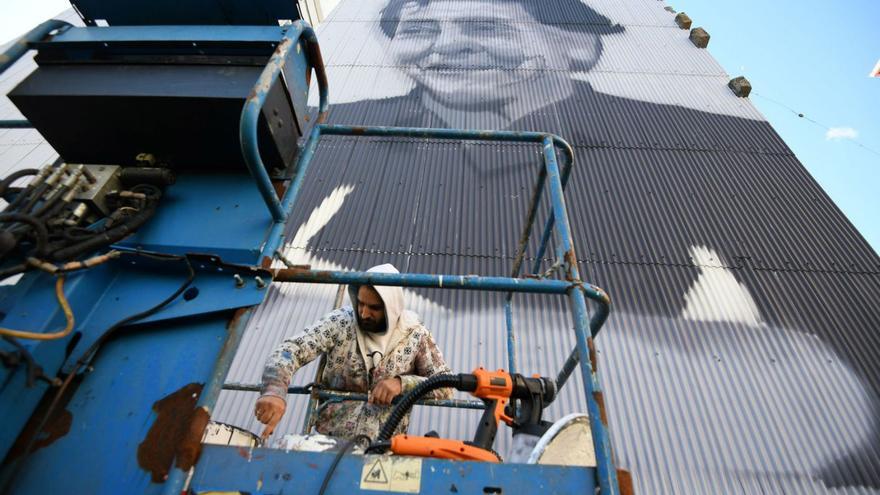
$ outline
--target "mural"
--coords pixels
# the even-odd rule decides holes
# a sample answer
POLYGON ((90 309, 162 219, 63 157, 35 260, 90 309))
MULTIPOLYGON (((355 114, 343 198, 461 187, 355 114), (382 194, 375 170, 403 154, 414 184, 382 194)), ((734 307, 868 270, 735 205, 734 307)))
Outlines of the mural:
MULTIPOLYGON (((761 489, 799 493, 857 486, 880 492, 878 414, 877 322, 878 260, 758 112, 726 90, 727 77, 707 53, 692 46, 659 2, 552 0, 343 0, 319 31, 331 82, 330 123, 545 131, 560 134, 575 146, 579 162, 567 194, 582 274, 611 293, 616 309, 598 341, 615 451, 622 467, 632 469, 639 493, 738 493, 761 489), (823 292, 850 295, 831 301, 823 292)), ((409 272, 508 274, 540 160, 537 146, 326 138, 289 224, 287 255, 296 262, 330 269, 361 269, 386 260, 409 272)), ((423 316, 455 369, 507 365, 502 297, 431 290, 408 291, 408 304, 423 316)), ((521 371, 555 374, 573 344, 565 301, 522 297, 515 311, 521 371)), ((329 310, 328 291, 297 287, 274 293, 252 325, 275 328, 272 334, 249 332, 244 348, 264 350, 310 322, 322 301, 329 310)), ((466 436, 475 422, 467 413, 417 410, 411 431, 466 436)), ((550 411, 555 418, 578 408, 578 382, 550 411)), ((250 355, 237 361, 238 378, 258 376, 259 360, 250 355)), ((303 370, 297 380, 311 382, 311 371, 303 370)), ((247 425, 246 411, 231 420, 247 425)), ((226 394, 218 410, 237 399, 226 394)))

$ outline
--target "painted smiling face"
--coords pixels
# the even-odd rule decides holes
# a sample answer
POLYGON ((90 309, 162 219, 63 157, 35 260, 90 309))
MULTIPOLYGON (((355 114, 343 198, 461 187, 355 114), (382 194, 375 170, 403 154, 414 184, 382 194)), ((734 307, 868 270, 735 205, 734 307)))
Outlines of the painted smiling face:
POLYGON ((540 23, 517 2, 505 2, 502 8, 495 2, 479 0, 435 0, 428 2, 409 2, 400 9, 400 20, 389 44, 390 54, 415 82, 439 101, 451 106, 470 107, 476 104, 492 106, 520 97, 526 92, 523 86, 551 70, 564 71, 571 67, 572 36, 578 36, 578 47, 588 47, 585 54, 583 48, 577 49, 577 57, 591 66, 601 50, 597 35, 583 32, 575 34, 556 26, 540 23))

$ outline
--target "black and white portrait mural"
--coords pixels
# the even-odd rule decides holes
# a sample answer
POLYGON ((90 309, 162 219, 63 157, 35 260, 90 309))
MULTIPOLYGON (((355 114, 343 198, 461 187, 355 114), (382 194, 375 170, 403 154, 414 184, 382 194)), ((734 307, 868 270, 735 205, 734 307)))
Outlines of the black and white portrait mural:
MULTIPOLYGON (((657 0, 343 0, 318 30, 330 81, 330 122, 340 124, 520 130, 554 132, 574 145, 577 161, 566 195, 582 275, 611 294, 615 309, 597 341, 614 449, 620 467, 631 470, 638 493, 880 493, 880 359, 880 261, 751 103, 729 92, 728 76, 707 51, 694 46, 657 0)), ((324 140, 289 224, 285 252, 290 259, 318 268, 356 270, 391 261, 403 272, 509 275, 534 182, 541 164, 538 146, 335 137, 324 140)), ((454 370, 508 366, 503 295, 429 290, 407 291, 407 304, 424 318, 454 370)), ((265 355, 283 336, 295 333, 334 305, 336 287, 276 286, 254 319, 229 380, 256 382, 265 355)), ((574 343, 565 299, 517 296, 514 311, 518 371, 555 375, 574 343)), ((418 409, 410 431, 420 434, 433 428, 450 437, 466 438, 477 424, 473 413, 418 409)), ((230 421, 256 430, 245 393, 225 392, 217 413, 230 421)), ((585 409, 579 378, 547 412, 553 418, 585 409)), ((306 401, 294 399, 282 426, 298 433, 306 401)), ((542 226, 537 226, 528 249, 533 264, 542 226)), ((300 371, 299 384, 313 381, 314 369, 300 371)), ((552 269, 555 259, 539 262, 540 271, 552 269)))

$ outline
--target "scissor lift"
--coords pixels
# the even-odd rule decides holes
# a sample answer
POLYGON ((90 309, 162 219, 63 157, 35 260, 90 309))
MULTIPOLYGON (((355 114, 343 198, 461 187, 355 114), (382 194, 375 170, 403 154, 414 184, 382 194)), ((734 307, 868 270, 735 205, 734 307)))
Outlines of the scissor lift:
MULTIPOLYGON (((269 0, 260 3, 266 19, 246 15, 237 23, 216 15, 216 3, 206 1, 182 11, 172 2, 131 1, 124 10, 116 2, 74 1, 89 26, 78 28, 53 21, 26 35, 29 48, 37 48, 40 69, 10 95, 30 121, 2 121, 0 127, 37 127, 68 161, 125 165, 140 150, 170 157, 179 179, 165 194, 171 199, 139 233, 113 247, 132 257, 68 276, 67 292, 75 314, 86 315, 77 325, 78 341, 28 342, 28 350, 43 367, 69 378, 62 387, 27 386, 20 370, 5 370, 0 402, 8 432, 0 440, 7 455, 2 486, 10 492, 67 491, 98 493, 166 493, 224 491, 256 493, 317 493, 335 455, 198 444, 221 389, 252 390, 253 386, 223 383, 248 319, 266 294, 262 281, 333 284, 359 284, 506 292, 509 372, 518 372, 511 307, 514 293, 567 294, 577 343, 556 379, 560 389, 577 368, 582 376, 596 459, 596 467, 501 464, 413 458, 405 461, 410 484, 382 486, 365 483, 364 474, 380 457, 345 456, 337 466, 327 493, 349 493, 360 490, 481 493, 605 493, 619 493, 591 342, 609 314, 609 297, 580 278, 563 192, 574 167, 574 152, 562 138, 548 133, 329 125, 323 122, 329 108, 327 80, 314 31, 300 19, 280 28, 270 23, 295 16, 286 5, 269 0), (320 271, 305 267, 269 268, 279 249, 288 213, 294 206, 323 135, 533 143, 542 147, 543 165, 534 188, 510 277, 320 271), (219 153, 189 153, 188 148, 207 149, 212 134, 195 130, 196 143, 182 141, 177 131, 199 125, 197 120, 162 124, 162 109, 182 106, 210 110, 213 100, 223 114, 230 105, 242 105, 235 127, 241 159, 227 160, 219 153), (244 67, 225 82, 233 86, 253 73, 257 82, 229 95, 171 95, 140 80, 137 92, 127 86, 133 73, 156 85, 185 76, 196 82, 209 80, 217 63, 244 67), (531 270, 524 270, 526 251, 545 189, 552 208, 531 270), (40 448, 37 434, 54 421, 60 408, 71 414, 75 427, 40 448), (121 98, 140 110, 138 127, 116 141, 111 133, 131 116, 110 105, 121 98), (69 124, 56 121, 60 113, 89 110, 84 120, 97 131, 79 131, 75 140, 64 134, 69 124), (551 237, 555 237, 556 257, 565 277, 546 279, 538 271, 551 237), (203 384, 166 424, 161 404, 194 384, 203 384), (312 71, 316 74, 320 96, 318 119, 310 126, 305 101, 312 71), (219 197, 235 197, 237 216, 211 216, 219 197), (179 432, 170 443, 148 441, 156 425, 179 432), (310 134, 302 150, 290 148, 304 129, 310 134), (225 228, 222 238, 199 224, 225 228), (98 80, 102 88, 85 92, 86 82, 98 80), (177 296, 196 287, 196 295, 183 301, 177 296), (167 141, 157 140, 156 127, 169 134, 167 141), (52 77, 68 76, 60 90, 52 77), (261 57, 264 64, 258 74, 253 68, 261 57), (596 303, 591 318, 586 299, 596 303), (157 149, 138 150, 145 142, 157 149), (111 25, 98 28, 98 18, 111 25)), ((0 325, 48 332, 63 319, 60 311, 35 316, 53 299, 55 276, 30 272, 2 296, 4 315, 0 325)), ((322 401, 365 400, 366 395, 291 386, 289 393, 312 395, 305 427, 322 401)), ((464 400, 423 401, 429 406, 482 409, 484 403, 464 400)), ((211 132, 230 135, 229 122, 210 122, 211 132)), ((22 46, 13 46, 2 70, 25 52, 22 46)))

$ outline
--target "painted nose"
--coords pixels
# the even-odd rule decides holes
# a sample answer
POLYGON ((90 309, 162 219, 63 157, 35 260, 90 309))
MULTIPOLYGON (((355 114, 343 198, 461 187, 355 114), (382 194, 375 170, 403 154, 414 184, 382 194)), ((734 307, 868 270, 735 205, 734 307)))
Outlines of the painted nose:
POLYGON ((446 56, 453 56, 460 57, 469 55, 475 52, 474 44, 473 40, 468 39, 462 32, 456 30, 454 31, 446 31, 441 34, 435 43, 433 48, 436 53, 446 56))

